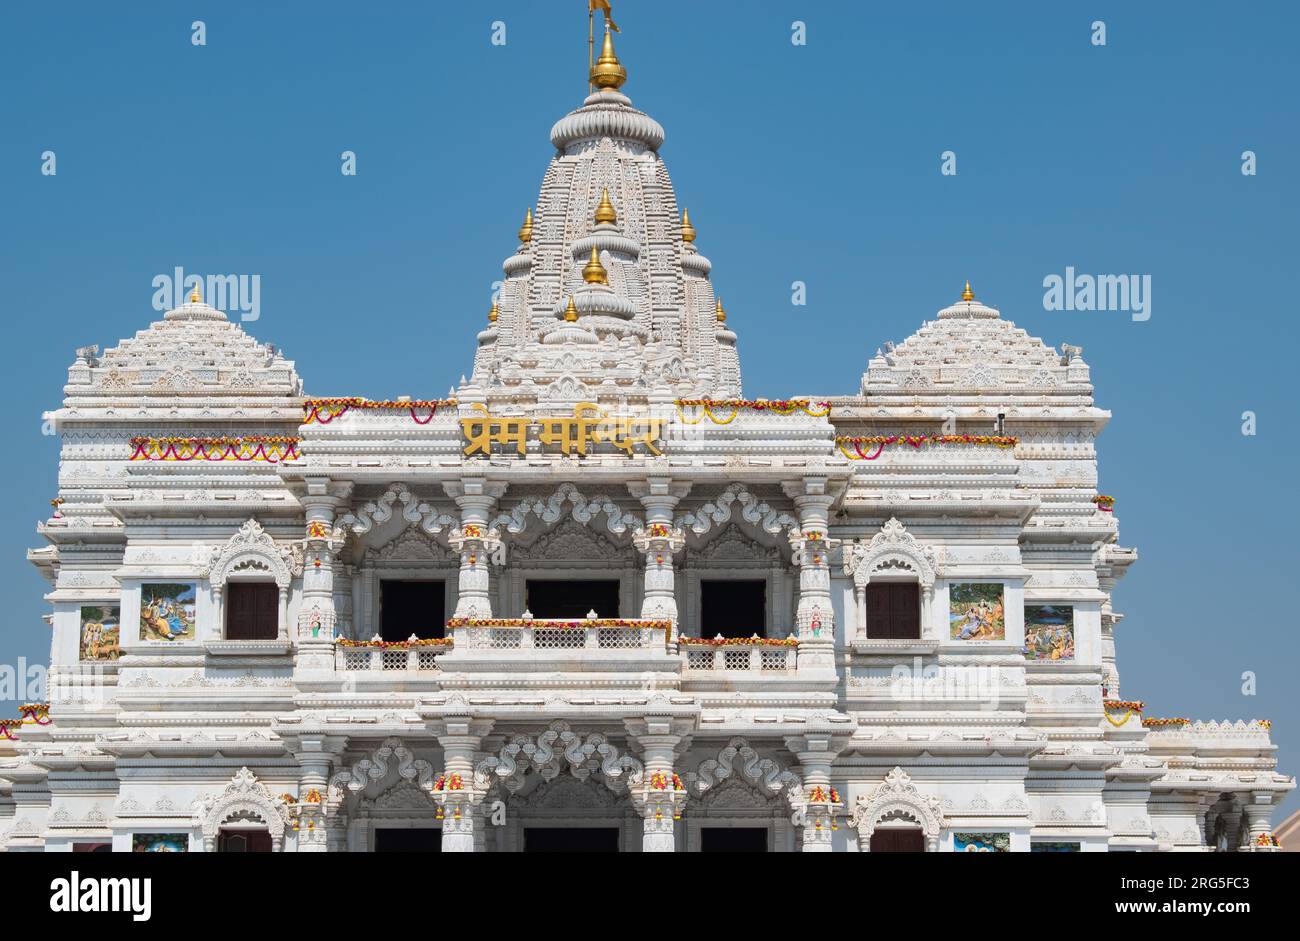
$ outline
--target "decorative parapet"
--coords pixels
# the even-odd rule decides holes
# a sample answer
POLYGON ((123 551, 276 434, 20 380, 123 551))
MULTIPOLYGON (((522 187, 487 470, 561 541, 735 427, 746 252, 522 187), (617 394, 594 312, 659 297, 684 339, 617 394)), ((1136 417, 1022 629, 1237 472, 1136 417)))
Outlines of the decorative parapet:
POLYGON ((672 637, 672 622, 667 620, 603 618, 592 618, 578 620, 560 620, 525 618, 495 619, 454 618, 447 622, 448 629, 463 637, 463 647, 482 649, 524 650, 529 649, 584 650, 646 649, 660 645, 654 636, 656 632, 663 632, 662 644, 667 647, 672 637))
POLYGON ((1011 436, 967 435, 890 435, 886 436, 836 436, 835 445, 845 457, 851 460, 876 460, 887 447, 907 445, 916 450, 928 445, 961 445, 1012 449, 1018 444, 1019 438, 1011 436))
POLYGON ((377 637, 367 641, 339 639, 335 642, 335 670, 380 672, 387 671, 430 671, 439 669, 435 658, 453 646, 452 638, 420 639, 413 637, 405 641, 383 641, 377 637))
POLYGON ((187 462, 196 460, 215 463, 224 461, 277 463, 300 459, 299 438, 287 436, 207 437, 133 437, 130 442, 134 450, 130 456, 130 461, 164 461, 187 462))
POLYGON ((747 638, 678 638, 685 671, 747 671, 768 673, 789 672, 797 670, 797 650, 799 642, 794 636, 782 639, 755 637, 747 638))
POLYGON ((418 400, 399 399, 370 401, 359 397, 336 397, 332 398, 306 399, 303 403, 303 425, 315 424, 326 425, 354 410, 380 411, 406 411, 417 425, 429 424, 440 409, 454 407, 459 403, 454 399, 418 400))

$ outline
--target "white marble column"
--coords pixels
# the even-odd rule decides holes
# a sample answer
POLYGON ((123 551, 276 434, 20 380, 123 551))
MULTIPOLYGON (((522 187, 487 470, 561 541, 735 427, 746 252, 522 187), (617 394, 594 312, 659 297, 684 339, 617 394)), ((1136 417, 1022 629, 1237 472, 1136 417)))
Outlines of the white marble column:
POLYGON ((435 732, 444 752, 444 775, 449 781, 453 775, 458 776, 461 787, 455 790, 447 788, 432 795, 443 810, 441 852, 480 852, 485 842, 476 838, 476 823, 481 824, 480 807, 487 792, 476 789, 474 778, 474 767, 485 736, 491 731, 492 721, 456 717, 435 723, 435 732))
POLYGON ((333 527, 338 510, 351 492, 351 484, 332 482, 325 478, 307 478, 306 493, 300 496, 306 518, 305 551, 302 600, 299 611, 296 647, 295 670, 303 672, 329 671, 334 669, 334 634, 336 616, 333 593, 334 587, 335 544, 333 540, 333 527))
POLYGON ((461 481, 444 485, 446 490, 460 508, 461 524, 449 537, 449 544, 459 553, 460 561, 457 602, 453 617, 471 619, 484 619, 492 617, 490 566, 493 554, 501 547, 498 537, 489 527, 491 514, 506 488, 506 484, 487 481, 479 477, 464 477, 461 481))
POLYGON ((645 556, 644 589, 640 618, 672 621, 675 628, 679 615, 675 591, 674 555, 684 547, 685 535, 673 527, 673 512, 678 503, 690 489, 690 484, 674 484, 667 478, 650 478, 643 482, 629 483, 629 491, 639 499, 645 509, 645 528, 634 536, 634 545, 645 556))

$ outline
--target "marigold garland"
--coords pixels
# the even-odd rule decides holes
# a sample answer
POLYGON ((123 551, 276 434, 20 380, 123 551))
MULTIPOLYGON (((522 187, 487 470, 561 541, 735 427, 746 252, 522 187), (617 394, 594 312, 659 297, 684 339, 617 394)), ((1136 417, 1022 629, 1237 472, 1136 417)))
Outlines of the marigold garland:
POLYGON ((26 703, 19 707, 20 716, 25 720, 38 725, 46 725, 50 724, 51 720, 49 716, 50 706, 48 703, 26 703))
POLYGON ((337 397, 333 398, 308 399, 303 402, 304 414, 303 424, 328 424, 352 410, 408 410, 413 421, 421 425, 429 424, 440 408, 455 406, 458 402, 454 399, 418 400, 368 400, 358 397, 337 397), (427 415, 420 415, 427 410, 427 415))
POLYGON ((431 647, 447 647, 453 645, 453 640, 449 638, 434 638, 398 641, 368 640, 354 640, 346 638, 337 638, 336 643, 339 647, 350 648, 395 649, 407 649, 431 647))
POLYGON ((680 637, 679 642, 682 646, 702 647, 747 646, 776 647, 797 647, 799 643, 798 639, 793 637, 785 638, 768 638, 760 637, 738 638, 702 638, 680 637))
POLYGON ((1107 700, 1103 700, 1103 705, 1107 721, 1116 727, 1120 727, 1127 723, 1130 717, 1136 713, 1141 713, 1145 704, 1141 701, 1107 700), (1117 720, 1112 716, 1110 712, 1124 710, 1124 716, 1117 720))
POLYGON ((460 774, 455 773, 441 775, 435 782, 432 789, 439 792, 444 791, 460 791, 464 789, 463 780, 460 774))
POLYGON ((1180 727, 1189 725, 1191 720, 1187 718, 1181 717, 1153 718, 1143 718, 1140 723, 1146 728, 1159 728, 1180 727))
POLYGON ((840 804, 840 797, 838 792, 833 786, 825 789, 820 786, 814 786, 809 794, 808 800, 812 803, 825 803, 840 804))
POLYGON ((1098 508, 1101 512, 1112 512, 1115 504, 1115 497, 1100 494, 1093 497, 1091 500, 1098 508))
POLYGON ((301 456, 298 448, 301 438, 285 436, 207 437, 133 437, 129 442, 135 449, 128 460, 187 462, 197 460, 213 462, 229 461, 278 463, 285 460, 296 460, 301 456))
POLYGON ((1270 847, 1280 847, 1280 842, 1277 836, 1271 833, 1263 833, 1256 836, 1253 841, 1255 846, 1270 847))
POLYGON ((447 621, 447 629, 453 629, 466 627, 489 628, 534 628, 557 629, 578 629, 592 627, 615 627, 634 628, 669 631, 672 621, 660 620, 600 618, 573 620, 530 619, 524 618, 483 619, 454 618, 447 621))
POLYGON ((682 791, 685 789, 681 779, 676 773, 667 774, 661 771, 656 771, 651 775, 649 783, 654 790, 665 791, 670 788, 675 791, 682 791))
POLYGON ((19 727, 24 724, 24 719, 19 719, 0 719, 0 738, 10 741, 17 741, 17 737, 10 731, 19 727))
POLYGON ((830 402, 812 402, 806 399, 776 400, 725 399, 721 400, 705 399, 678 399, 675 403, 680 421, 690 425, 700 424, 706 416, 714 425, 726 425, 734 421, 742 410, 760 412, 766 411, 785 416, 800 411, 814 418, 821 418, 830 415, 830 402), (694 419, 687 417, 685 408, 698 408, 702 410, 694 419), (730 409, 730 415, 724 419, 717 417, 714 409, 730 409))
POLYGON ((926 444, 962 444, 974 446, 991 446, 1004 449, 1013 448, 1018 444, 1018 437, 991 435, 887 435, 883 436, 836 436, 835 443, 843 455, 851 460, 876 460, 887 446, 907 444, 918 450, 926 444), (869 455, 863 450, 864 446, 875 446, 875 452, 869 455), (847 446, 853 446, 853 453, 847 450, 847 446))

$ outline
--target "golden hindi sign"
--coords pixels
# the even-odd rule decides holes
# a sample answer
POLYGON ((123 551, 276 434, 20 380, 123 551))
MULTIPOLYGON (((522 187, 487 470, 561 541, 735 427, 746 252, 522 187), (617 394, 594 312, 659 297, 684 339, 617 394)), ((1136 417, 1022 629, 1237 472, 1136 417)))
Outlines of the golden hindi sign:
POLYGON ((513 444, 519 456, 526 454, 530 431, 535 428, 540 429, 534 438, 542 444, 556 447, 563 454, 587 455, 589 444, 607 443, 631 457, 639 444, 649 453, 660 456, 662 452, 656 445, 668 420, 662 418, 640 417, 611 417, 595 403, 581 403, 575 406, 573 416, 532 418, 526 417, 493 417, 485 406, 476 403, 473 407, 479 415, 459 420, 465 440, 463 455, 491 454, 493 443, 508 447, 513 444))

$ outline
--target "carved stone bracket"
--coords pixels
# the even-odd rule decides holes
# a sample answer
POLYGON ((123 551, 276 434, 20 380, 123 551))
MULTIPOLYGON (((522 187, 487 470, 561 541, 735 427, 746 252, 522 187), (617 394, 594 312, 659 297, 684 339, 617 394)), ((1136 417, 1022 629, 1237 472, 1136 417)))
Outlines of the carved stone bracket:
POLYGON ((349 768, 333 775, 328 781, 328 800, 331 808, 336 808, 348 792, 356 793, 362 791, 371 784, 382 780, 388 775, 391 764, 395 759, 398 778, 404 781, 412 781, 421 788, 429 788, 433 778, 433 769, 429 762, 416 758, 399 737, 389 737, 370 756, 359 760, 349 768))
POLYGON ((410 525, 418 525, 421 530, 430 535, 434 535, 461 523, 459 517, 418 499, 403 483, 393 483, 378 499, 369 502, 359 509, 345 514, 340 517, 330 537, 331 547, 341 543, 348 532, 358 535, 362 535, 390 520, 400 510, 401 517, 410 525))
POLYGON ((474 790, 484 793, 499 782, 511 793, 517 793, 524 785, 526 772, 531 768, 549 783, 566 770, 577 779, 584 780, 598 772, 608 788, 616 793, 640 783, 645 772, 642 763, 633 757, 621 754, 600 732, 586 735, 572 731, 566 722, 556 721, 544 732, 534 738, 524 734, 516 735, 494 755, 479 762, 474 771, 474 790))
POLYGON ((717 497, 696 510, 679 516, 675 521, 675 527, 688 529, 696 535, 704 535, 716 524, 722 524, 732 519, 735 508, 739 507, 741 518, 773 535, 779 535, 783 532, 799 534, 801 522, 792 515, 775 510, 750 492, 744 484, 732 484, 717 497))
POLYGON ((586 526, 598 514, 605 514, 607 530, 615 534, 623 534, 631 528, 638 532, 645 530, 644 523, 638 516, 624 511, 609 497, 601 495, 588 499, 571 483, 564 483, 548 498, 525 498, 510 511, 499 516, 489 525, 492 531, 499 532, 502 526, 508 532, 515 534, 522 532, 526 526, 530 515, 535 515, 545 523, 550 524, 559 521, 564 514, 566 504, 572 505, 570 517, 586 526))
POLYGON ((687 773, 684 777, 688 788, 701 798, 713 788, 727 780, 743 781, 756 791, 768 798, 780 797, 786 800, 792 811, 800 811, 806 806, 807 800, 800 776, 771 758, 762 758, 742 737, 735 737, 720 751, 716 758, 705 760, 694 773, 687 773))

